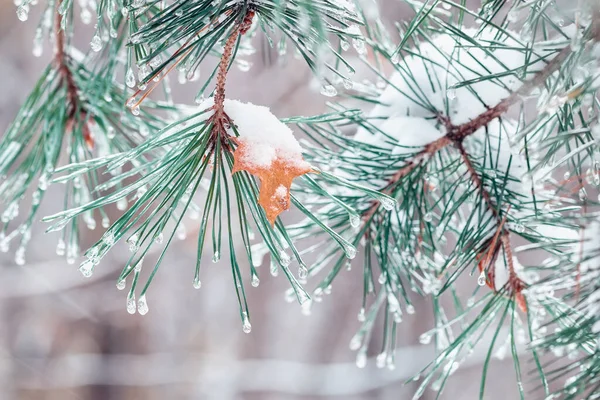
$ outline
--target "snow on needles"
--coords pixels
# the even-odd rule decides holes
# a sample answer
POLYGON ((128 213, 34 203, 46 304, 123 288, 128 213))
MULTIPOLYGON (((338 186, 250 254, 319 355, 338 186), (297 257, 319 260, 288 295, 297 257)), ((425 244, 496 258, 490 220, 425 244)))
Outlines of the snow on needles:
MULTIPOLYGON (((301 147, 290 128, 279 120, 267 107, 255 105, 251 103, 245 103, 235 100, 226 99, 224 103, 225 112, 235 124, 239 137, 240 142, 244 142, 248 145, 243 160, 245 164, 267 169, 277 157, 289 163, 299 167, 309 167, 308 163, 303 160, 301 147)), ((212 98, 208 98, 199 105, 200 109, 209 109, 214 103, 212 98)))
MULTIPOLYGON (((383 119, 372 122, 386 133, 385 134, 397 140, 399 146, 410 146, 417 140, 424 146, 426 139, 433 141, 445 133, 445 127, 438 123, 437 115, 446 115, 455 126, 469 121, 499 102, 519 87, 522 83, 511 71, 518 71, 526 62, 526 52, 517 35, 510 32, 510 37, 499 35, 497 30, 487 29, 478 35, 476 29, 465 29, 465 35, 480 43, 481 49, 466 40, 445 34, 433 38, 431 42, 423 42, 413 51, 417 55, 404 57, 397 65, 397 69, 389 78, 390 83, 378 98, 380 104, 376 105, 370 113, 370 117, 383 119), (485 79, 457 88, 453 87, 463 82, 476 80, 484 76, 489 77, 496 75, 495 78, 485 79), (409 120, 406 124, 400 119, 404 117, 420 118, 423 123, 416 124, 409 120), (396 124, 385 123, 394 117, 396 124), (439 134, 434 134, 432 129, 438 130, 439 134), (416 140, 413 136, 421 136, 416 140)), ((383 134, 372 135, 362 128, 356 135, 356 140, 379 144, 389 142, 383 134)), ((543 63, 539 62, 528 66, 528 76, 541 69, 543 63)), ((535 54, 532 59, 537 59, 535 54)))

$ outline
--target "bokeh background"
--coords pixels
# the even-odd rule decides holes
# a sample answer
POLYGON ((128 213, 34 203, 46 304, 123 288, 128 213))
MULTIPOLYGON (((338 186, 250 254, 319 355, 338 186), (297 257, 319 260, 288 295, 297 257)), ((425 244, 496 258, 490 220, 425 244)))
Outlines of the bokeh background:
MULTIPOLYGON (((70 400, 249 399, 259 400, 390 399, 411 399, 417 386, 403 383, 433 359, 433 346, 419 344, 418 335, 432 327, 432 308, 426 300, 414 298, 417 314, 406 316, 399 329, 396 370, 376 369, 374 357, 379 349, 375 339, 366 368, 358 369, 348 343, 359 325, 357 318, 362 290, 358 257, 352 270, 341 275, 325 300, 315 305, 310 316, 303 316, 298 304, 285 302, 284 293, 288 286, 285 277, 271 277, 266 264, 259 270, 261 282, 257 289, 247 285, 253 329, 251 334, 243 334, 228 261, 212 264, 209 254, 203 265, 201 290, 193 290, 192 283, 196 244, 195 237, 177 243, 164 262, 148 296, 150 311, 147 315, 129 315, 126 310, 126 293, 116 289, 114 281, 129 256, 124 246, 106 257, 91 279, 83 278, 75 265, 69 265, 55 253, 57 237, 44 234, 40 223, 30 244, 26 266, 16 266, 12 253, 0 253, 0 399, 70 400)), ((267 57, 257 55, 252 58, 253 67, 248 73, 233 69, 228 81, 228 97, 269 106, 277 116, 310 115, 325 110, 324 100, 313 88, 311 74, 302 62, 290 59, 285 62, 266 62, 267 57)), ((33 6, 28 22, 18 21, 12 0, 0 0, 0 133, 5 130, 34 84, 41 70, 51 60, 51 49, 47 44, 41 58, 32 57, 32 41, 41 6, 33 6)), ((478 399, 483 351, 476 351, 472 358, 454 374, 443 395, 445 399, 478 399)), ((517 399, 511 360, 503 360, 493 359, 487 380, 486 399, 517 399)), ((380 0, 387 23, 412 17, 412 12, 395 0, 380 0)), ((46 215, 56 211, 62 197, 59 187, 50 189, 39 215, 46 215)), ((192 104, 196 91, 193 82, 184 86, 174 83, 175 100, 192 104)), ((86 50, 93 32, 89 26, 78 28, 76 44, 86 50)), ((93 243, 102 232, 86 231, 85 244, 93 243)), ((422 398, 433 399, 438 393, 428 390, 422 398)))

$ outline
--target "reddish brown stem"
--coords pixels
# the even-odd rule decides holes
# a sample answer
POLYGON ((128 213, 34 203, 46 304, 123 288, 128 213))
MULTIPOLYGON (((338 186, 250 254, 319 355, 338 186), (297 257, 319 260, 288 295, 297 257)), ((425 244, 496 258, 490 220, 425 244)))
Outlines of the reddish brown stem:
POLYGON ((225 88, 227 75, 235 45, 239 37, 245 33, 251 26, 255 11, 249 10, 245 16, 242 22, 234 27, 229 37, 224 46, 223 53, 218 68, 216 80, 216 85, 214 98, 215 120, 220 121, 224 113, 225 88))
POLYGON ((69 118, 73 118, 77 107, 77 87, 74 81, 73 76, 69 68, 67 60, 68 56, 66 53, 66 38, 65 31, 61 28, 61 24, 63 17, 58 10, 62 2, 63 1, 57 1, 57 9, 55 19, 55 26, 56 48, 55 59, 58 65, 58 69, 62 79, 66 85, 67 89, 67 99, 70 105, 69 118))

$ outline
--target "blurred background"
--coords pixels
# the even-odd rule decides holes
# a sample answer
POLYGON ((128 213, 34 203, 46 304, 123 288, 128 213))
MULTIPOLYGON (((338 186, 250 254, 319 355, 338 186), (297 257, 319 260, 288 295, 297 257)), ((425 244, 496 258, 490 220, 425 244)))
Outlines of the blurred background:
MULTIPOLYGON (((285 277, 271 277, 266 264, 259 270, 261 281, 259 288, 247 287, 253 329, 251 334, 243 334, 229 265, 226 259, 214 264, 207 258, 202 267, 202 289, 194 290, 192 284, 197 242, 193 236, 176 244, 161 267, 148 296, 150 312, 144 316, 126 313, 126 292, 115 289, 116 278, 130 254, 125 247, 107 255, 90 280, 55 254, 57 237, 44 234, 40 223, 28 250, 26 266, 16 266, 13 253, 0 253, 0 399, 81 400, 236 399, 274 400, 345 399, 411 399, 418 385, 403 383, 433 359, 433 346, 419 344, 419 335, 432 327, 432 308, 426 300, 414 298, 417 314, 407 315, 399 328, 395 370, 377 369, 374 358, 380 346, 375 338, 366 368, 360 369, 355 366, 355 354, 347 347, 357 328, 362 289, 359 264, 338 278, 331 294, 313 307, 311 316, 303 316, 299 304, 286 302, 284 293, 288 286, 285 277)), ((311 74, 301 61, 290 59, 269 64, 258 54, 249 73, 233 69, 228 81, 228 97, 270 106, 277 117, 323 112, 325 100, 311 87, 311 74)), ((51 49, 47 44, 40 59, 32 56, 32 41, 41 6, 33 6, 28 22, 18 21, 12 0, 0 0, 0 133, 5 130, 51 57, 51 49)), ((483 351, 478 351, 454 374, 443 394, 444 399, 478 399, 483 351)), ((509 357, 503 361, 493 359, 486 386, 486 399, 517 399, 512 362, 509 357)), ((413 17, 397 0, 380 1, 388 23, 413 17)), ((176 101, 192 104, 197 89, 192 82, 184 86, 173 83, 176 101)), ((56 212, 61 198, 60 187, 49 190, 39 216, 56 212)), ((86 50, 93 33, 90 26, 78 29, 76 44, 86 50)), ((93 243, 102 232, 86 231, 85 245, 93 243)), ((428 389, 423 398, 434 399, 439 394, 428 389)))

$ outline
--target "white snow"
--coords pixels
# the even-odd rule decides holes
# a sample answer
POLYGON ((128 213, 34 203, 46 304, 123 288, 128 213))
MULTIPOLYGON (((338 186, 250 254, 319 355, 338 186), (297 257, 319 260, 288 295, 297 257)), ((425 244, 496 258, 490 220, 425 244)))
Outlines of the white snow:
MULTIPOLYGON (((235 100, 226 99, 224 105, 225 112, 232 120, 236 126, 239 134, 239 141, 247 145, 244 159, 245 163, 264 168, 268 168, 276 158, 282 159, 299 167, 310 167, 302 158, 302 148, 289 127, 283 123, 272 113, 268 107, 260 106, 235 100)), ((199 104, 199 110, 210 108, 214 103, 213 98, 208 98, 199 104)))
POLYGON ((287 188, 283 185, 279 185, 275 191, 275 195, 276 197, 281 199, 285 198, 288 192, 287 188))
MULTIPOLYGON (((518 40, 504 37, 500 40, 496 39, 497 30, 485 29, 478 37, 475 29, 465 29, 465 33, 476 40, 484 47, 489 47, 490 56, 482 48, 474 48, 466 40, 446 35, 440 35, 434 38, 431 43, 421 43, 417 49, 413 49, 418 55, 405 57, 398 64, 402 72, 395 71, 389 78, 390 83, 384 90, 378 99, 381 104, 376 105, 370 113, 370 117, 383 117, 380 121, 374 120, 373 124, 397 140, 399 146, 411 146, 415 142, 422 146, 445 134, 445 127, 437 122, 437 117, 441 115, 449 117, 455 126, 467 122, 498 103, 521 85, 521 81, 511 74, 454 89, 453 87, 461 82, 518 69, 525 63, 525 53, 519 50, 522 46, 518 40), (401 118, 412 118, 404 123, 399 123, 401 118), (388 123, 390 118, 395 119, 396 123, 388 123), (439 134, 433 133, 432 128, 438 130, 439 134), (414 121, 420 119, 419 123, 414 121)), ((386 142, 385 135, 378 134, 374 135, 361 128, 355 137, 356 140, 381 145, 386 142)), ((541 68, 543 64, 539 62, 528 67, 529 76, 541 68)), ((518 34, 510 33, 513 37, 518 38, 518 34)))

